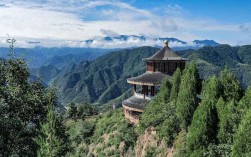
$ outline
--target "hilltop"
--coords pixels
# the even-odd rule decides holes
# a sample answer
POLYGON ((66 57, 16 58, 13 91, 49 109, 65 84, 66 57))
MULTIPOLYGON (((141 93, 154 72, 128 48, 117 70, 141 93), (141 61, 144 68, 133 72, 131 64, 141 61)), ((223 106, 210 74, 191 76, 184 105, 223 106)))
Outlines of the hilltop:
MULTIPOLYGON (((137 48, 121 50, 109 53, 92 61, 83 61, 79 64, 75 63, 66 66, 58 72, 57 68, 49 66, 49 68, 44 67, 39 69, 46 75, 45 82, 52 82, 58 89, 59 99, 62 103, 66 104, 72 101, 79 103, 84 102, 98 103, 102 104, 118 97, 129 90, 132 87, 125 82, 127 78, 143 73, 145 70, 145 66, 142 59, 152 55, 160 49, 151 47, 141 47, 137 48)), ((190 50, 177 51, 178 54, 195 62, 199 70, 201 78, 205 79, 214 74, 218 74, 224 67, 228 67, 242 83, 243 87, 246 87, 251 84, 251 67, 251 46, 249 45, 238 47, 232 47, 228 45, 220 45, 213 47, 207 46, 197 50, 189 49, 190 50)))

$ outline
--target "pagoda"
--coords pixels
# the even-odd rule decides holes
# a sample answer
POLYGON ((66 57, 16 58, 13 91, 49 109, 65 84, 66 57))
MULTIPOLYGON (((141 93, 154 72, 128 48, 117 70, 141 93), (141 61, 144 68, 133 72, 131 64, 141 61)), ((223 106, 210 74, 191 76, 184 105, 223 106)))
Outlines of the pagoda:
POLYGON ((143 74, 136 77, 134 77, 127 79, 128 83, 133 85, 133 96, 123 101, 122 104, 124 111, 125 118, 129 120, 132 123, 137 124, 139 121, 140 115, 144 110, 144 108, 149 101, 151 101, 158 92, 163 80, 166 78, 171 78, 171 77, 178 67, 181 71, 185 69, 185 66, 187 59, 181 57, 176 54, 168 45, 168 41, 165 41, 165 45, 162 49, 158 51, 152 56, 143 60, 146 61, 146 72, 143 74))

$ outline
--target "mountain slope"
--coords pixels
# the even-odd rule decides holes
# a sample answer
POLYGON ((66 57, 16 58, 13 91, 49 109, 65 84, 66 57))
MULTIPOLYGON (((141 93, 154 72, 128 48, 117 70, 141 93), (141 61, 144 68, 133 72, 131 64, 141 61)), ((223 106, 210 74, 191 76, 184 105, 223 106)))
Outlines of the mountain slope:
POLYGON ((145 71, 145 64, 142 59, 152 55, 158 50, 157 48, 147 47, 140 47, 142 48, 129 49, 113 52, 106 55, 102 56, 91 62, 84 61, 79 64, 72 64, 64 69, 62 71, 55 79, 54 84, 58 87, 59 95, 59 100, 65 104, 71 102, 69 101, 74 101, 78 103, 83 102, 92 102, 104 103, 119 96, 128 90, 131 86, 127 84, 126 79, 130 77, 135 76, 145 71))
MULTIPOLYGON (((79 103, 84 102, 98 103, 102 104, 107 102, 120 96, 127 91, 132 86, 126 83, 127 78, 141 74, 145 71, 145 64, 142 59, 152 55, 158 50, 158 48, 146 47, 140 47, 142 48, 127 49, 110 53, 100 57, 93 61, 84 61, 79 64, 72 64, 64 68, 55 79, 54 83, 58 88, 60 101, 64 104, 68 103, 72 101, 79 103)), ((207 46, 197 50, 191 50, 178 51, 177 53, 184 57, 196 62, 198 68, 201 76, 204 79, 212 75, 216 75, 226 66, 240 79, 244 87, 251 85, 251 74, 250 53, 251 46, 233 47, 226 45, 220 45, 215 47, 211 47, 207 46)))
MULTIPOLYGON (((71 60, 72 61, 77 60, 76 58, 78 55, 79 59, 86 60, 91 60, 96 58, 106 53, 111 51, 112 49, 89 48, 81 48, 61 47, 46 48, 44 47, 36 47, 32 48, 15 48, 15 56, 20 58, 24 58, 27 62, 29 67, 32 68, 38 68, 44 65, 48 66, 50 64, 58 63, 55 66, 59 65, 61 67, 66 62, 71 60), (52 58, 55 57, 57 58, 52 58), (61 63, 58 62, 60 61, 61 63)), ((8 58, 8 56, 10 52, 9 48, 1 47, 0 48, 0 57, 3 58, 8 58)))

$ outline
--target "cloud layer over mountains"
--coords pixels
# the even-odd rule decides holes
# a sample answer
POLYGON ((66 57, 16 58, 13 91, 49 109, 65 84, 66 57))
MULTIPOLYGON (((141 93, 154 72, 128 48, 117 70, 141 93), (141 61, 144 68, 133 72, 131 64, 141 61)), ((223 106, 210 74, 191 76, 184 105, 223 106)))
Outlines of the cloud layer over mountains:
MULTIPOLYGON (((139 36, 142 35, 152 38, 161 37, 175 37, 185 41, 189 41, 189 45, 193 44, 192 40, 199 39, 213 39, 223 43, 234 45, 241 44, 248 44, 251 38, 250 33, 251 23, 226 23, 205 17, 198 17, 190 14, 188 10, 177 4, 167 3, 162 3, 155 1, 149 2, 150 7, 144 7, 135 1, 117 0, 28 0, 5 0, 0 2, 0 44, 6 46, 5 40, 10 37, 18 40, 17 45, 21 47, 27 47, 41 43, 41 45, 49 47, 75 46, 87 46, 81 41, 96 38, 99 36, 117 36, 120 34, 130 35, 131 34, 139 36)), ((114 44, 107 41, 97 40, 90 45, 86 45, 91 47, 100 46, 110 47, 114 46, 119 47, 150 45, 149 46, 163 44, 158 41, 145 40, 144 42, 132 39, 127 40, 129 41, 123 42, 119 40, 113 40, 114 44)), ((181 44, 173 42, 174 45, 181 44)))

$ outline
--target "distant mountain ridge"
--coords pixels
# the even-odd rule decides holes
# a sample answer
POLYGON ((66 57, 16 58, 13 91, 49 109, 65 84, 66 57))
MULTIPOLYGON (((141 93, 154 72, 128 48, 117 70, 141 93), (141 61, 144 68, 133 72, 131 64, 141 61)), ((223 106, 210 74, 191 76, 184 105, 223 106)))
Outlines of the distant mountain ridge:
MULTIPOLYGON (((124 93, 128 93, 128 89, 132 87, 126 82, 127 78, 141 74, 145 71, 145 65, 142 59, 152 55, 160 49, 152 47, 139 47, 141 48, 125 49, 109 53, 98 58, 92 61, 83 61, 79 64, 75 63, 69 65, 63 68, 53 80, 52 82, 58 89, 59 100, 65 105, 70 102, 73 101, 77 103, 85 102, 98 103, 103 104, 124 94, 124 93)), ((251 86, 251 45, 249 45, 238 47, 232 47, 228 45, 220 45, 215 47, 206 46, 197 50, 188 49, 190 50, 177 51, 178 54, 196 63, 202 78, 206 78, 212 75, 217 75, 226 65, 233 72, 242 83, 243 87, 251 86)), ((45 78, 47 79, 57 73, 58 71, 52 67, 49 68, 52 70, 48 70, 49 76, 45 78)), ((45 71, 43 68, 41 72, 45 71)))
MULTIPOLYGON (((78 64, 80 60, 92 60, 111 51, 116 50, 127 48, 132 48, 145 46, 158 47, 158 48, 162 47, 165 40, 169 40, 169 46, 176 50, 193 49, 197 49, 204 46, 216 46, 220 44, 212 40, 195 40, 191 43, 180 40, 176 38, 164 38, 160 37, 152 38, 140 35, 139 36, 135 35, 119 35, 117 36, 96 37, 92 39, 82 41, 80 47, 43 47, 39 46, 43 43, 36 41, 27 41, 31 45, 36 47, 24 48, 15 48, 16 57, 23 58, 27 61, 29 68, 39 68, 42 66, 47 66, 51 64, 55 63, 56 68, 61 68, 68 63, 76 61, 78 64), (75 56, 80 55, 77 57, 75 56)), ((0 47, 0 58, 8 58, 8 55, 10 52, 9 48, 4 47, 0 47)))
MULTIPOLYGON (((62 47, 55 47, 51 48, 39 47, 35 47, 33 48, 15 48, 15 55, 16 57, 25 59, 27 61, 29 68, 38 68, 46 64, 45 66, 52 64, 51 62, 57 63, 59 66, 59 61, 65 62, 68 61, 70 62, 70 58, 72 61, 81 60, 92 60, 108 52, 112 51, 112 49, 91 48, 82 48, 62 47)), ((0 58, 6 58, 10 57, 8 56, 10 52, 9 48, 4 47, 0 47, 0 58)), ((63 63, 60 63, 60 68, 62 67, 63 63)))
POLYGON ((221 43, 216 42, 213 40, 195 40, 191 42, 188 42, 180 40, 176 38, 160 37, 153 38, 144 36, 130 35, 120 35, 116 36, 96 37, 95 38, 86 40, 83 41, 85 47, 98 47, 96 46, 104 47, 117 47, 121 48, 130 47, 149 46, 163 46, 163 42, 166 40, 170 42, 170 46, 175 49, 175 48, 179 48, 183 47, 183 49, 192 48, 196 49, 205 46, 216 46, 220 44, 221 43))

